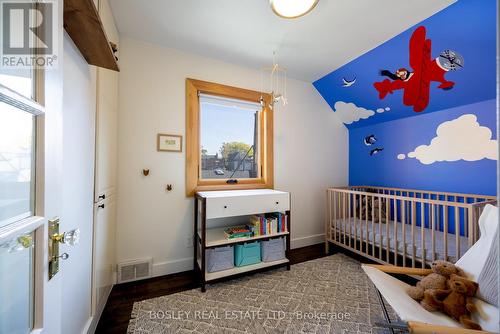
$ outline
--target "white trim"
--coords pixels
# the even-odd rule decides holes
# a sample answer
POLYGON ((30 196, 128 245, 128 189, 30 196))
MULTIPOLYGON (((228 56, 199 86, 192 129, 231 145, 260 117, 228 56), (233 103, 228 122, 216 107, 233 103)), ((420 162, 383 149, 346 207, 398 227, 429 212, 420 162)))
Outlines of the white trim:
POLYGON ((102 299, 102 303, 96 307, 95 314, 91 317, 90 317, 82 332, 83 333, 91 334, 95 332, 101 316, 106 304, 113 287, 113 285, 112 284, 106 293, 106 297, 102 299))
POLYGON ((291 249, 299 248, 308 246, 321 243, 324 243, 325 239, 325 235, 323 232, 322 234, 318 234, 304 237, 296 238, 291 239, 291 249))
POLYGON ((43 217, 35 216, 30 217, 26 218, 0 228, 0 244, 6 241, 10 240, 19 236, 26 233, 29 233, 35 230, 39 227, 44 224, 45 219, 43 217))
POLYGON ((181 272, 185 271, 189 271, 194 269, 194 260, 191 256, 191 258, 186 258, 175 260, 157 263, 153 264, 152 269, 152 276, 150 277, 155 277, 167 275, 181 272))

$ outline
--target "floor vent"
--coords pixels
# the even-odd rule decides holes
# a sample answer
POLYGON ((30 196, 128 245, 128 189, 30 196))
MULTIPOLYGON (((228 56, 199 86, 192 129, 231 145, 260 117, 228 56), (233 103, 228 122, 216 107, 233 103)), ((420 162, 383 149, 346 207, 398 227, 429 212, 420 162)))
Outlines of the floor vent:
POLYGON ((126 262, 118 264, 118 283, 130 282, 131 281, 139 280, 151 277, 152 273, 152 259, 150 258, 148 259, 144 259, 126 262))

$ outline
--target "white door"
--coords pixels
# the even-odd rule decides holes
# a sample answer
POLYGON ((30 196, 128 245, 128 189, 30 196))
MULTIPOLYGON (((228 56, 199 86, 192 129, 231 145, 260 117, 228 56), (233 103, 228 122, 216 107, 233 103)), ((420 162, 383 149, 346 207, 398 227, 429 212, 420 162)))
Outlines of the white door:
POLYGON ((68 35, 64 34, 64 54, 63 103, 63 165, 61 177, 62 183, 62 192, 61 231, 80 230, 80 239, 77 245, 71 246, 64 244, 60 246, 61 252, 69 253, 69 258, 61 263, 62 285, 62 299, 61 303, 64 310, 61 317, 62 325, 62 333, 79 333, 86 332, 91 325, 92 263, 94 177, 95 118, 96 102, 95 92, 96 82, 96 68, 88 65, 68 35))
MULTIPOLYGON (((112 287, 116 280, 116 258, 115 254, 116 226, 117 162, 118 89, 118 73, 107 69, 97 68, 97 111, 95 181, 94 216, 94 237, 93 316, 98 319, 104 307, 112 287)), ((115 26, 112 13, 107 0, 99 0, 99 13, 106 33, 109 40, 119 46, 118 32, 115 26)))
MULTIPOLYGON (((48 280, 48 221, 62 215, 62 181, 60 177, 63 168, 62 133, 62 65, 57 69, 36 72, 31 70, 0 70, 0 301, 0 333, 22 334, 35 332, 45 334, 61 334, 62 295, 61 289, 64 278, 62 272, 48 280)), ((62 42, 62 2, 56 2, 60 25, 54 38, 62 42)))

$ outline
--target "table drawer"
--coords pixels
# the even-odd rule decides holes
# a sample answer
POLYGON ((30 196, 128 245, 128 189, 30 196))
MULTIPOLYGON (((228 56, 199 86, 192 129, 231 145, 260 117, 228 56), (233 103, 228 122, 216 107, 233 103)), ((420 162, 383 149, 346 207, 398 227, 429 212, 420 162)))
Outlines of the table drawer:
POLYGON ((277 194, 254 195, 229 197, 211 198, 206 198, 206 218, 208 219, 255 214, 273 212, 282 212, 290 210, 290 199, 288 193, 275 193, 277 194))

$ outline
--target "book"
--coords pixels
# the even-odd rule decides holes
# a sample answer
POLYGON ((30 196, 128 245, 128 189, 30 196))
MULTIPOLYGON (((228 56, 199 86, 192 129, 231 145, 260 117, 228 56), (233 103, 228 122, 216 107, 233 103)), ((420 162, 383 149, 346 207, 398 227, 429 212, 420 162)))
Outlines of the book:
POLYGON ((255 236, 259 236, 262 234, 261 231, 261 221, 260 217, 255 215, 250 217, 250 221, 248 225, 247 223, 247 227, 252 231, 254 237, 255 236))
POLYGON ((254 215, 250 217, 249 222, 246 226, 252 233, 253 236, 259 236, 270 235, 279 233, 283 232, 287 232, 287 216, 280 212, 275 213, 270 213, 266 214, 254 215))
POLYGON ((226 238, 226 239, 230 239, 247 237, 251 237, 254 233, 246 226, 236 226, 234 227, 229 227, 224 230, 224 234, 226 238))

